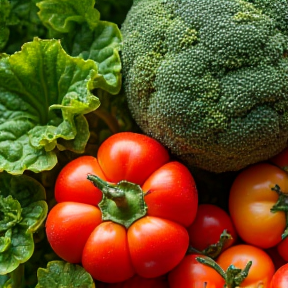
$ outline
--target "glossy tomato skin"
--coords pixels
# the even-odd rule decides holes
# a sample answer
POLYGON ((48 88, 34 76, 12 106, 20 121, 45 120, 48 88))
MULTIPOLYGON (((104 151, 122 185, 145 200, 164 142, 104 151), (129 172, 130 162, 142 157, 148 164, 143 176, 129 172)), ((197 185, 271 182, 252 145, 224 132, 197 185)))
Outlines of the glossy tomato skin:
POLYGON ((46 222, 46 232, 48 241, 55 252, 63 259, 71 263, 80 263, 82 258, 82 253, 85 244, 92 231, 102 222, 102 218, 100 210, 97 207, 87 204, 71 202, 64 202, 56 204, 49 213, 46 222))
POLYGON ((281 168, 284 168, 287 172, 288 166, 288 147, 286 148, 281 152, 272 158, 269 160, 276 165, 281 168))
POLYGON ((91 234, 85 245, 82 256, 82 264, 86 271, 88 271, 92 276, 94 278, 104 282, 120 282, 132 277, 135 273, 131 260, 128 246, 126 229, 122 226, 116 223, 109 221, 99 224, 91 234))
POLYGON ((186 229, 182 226, 172 221, 156 217, 146 216, 133 223, 129 228, 127 233, 130 252, 132 262, 138 275, 148 278, 157 277, 166 273, 176 266, 184 257, 189 245, 189 237, 186 229))
POLYGON ((170 288, 186 288, 190 287, 197 288, 223 288, 225 283, 224 279, 212 268, 200 263, 196 259, 196 257, 203 257, 196 254, 190 254, 185 257, 168 275, 168 279, 170 288))
POLYGON ((277 184, 283 192, 288 193, 288 175, 286 172, 275 166, 267 163, 261 163, 249 167, 241 172, 236 178, 231 187, 229 198, 229 211, 237 232, 240 237, 247 243, 264 248, 269 248, 278 244, 281 240, 281 236, 284 231, 286 224, 285 216, 284 212, 280 212, 272 213, 270 210, 276 203, 278 199, 278 194, 274 191, 270 190, 277 184))
POLYGON ((229 266, 233 265, 237 268, 244 269, 248 262, 252 260, 252 265, 249 271, 248 275, 245 279, 241 284, 240 287, 259 288, 269 288, 269 286, 275 270, 274 264, 272 260, 266 252, 259 248, 251 245, 244 244, 240 244, 231 247, 226 250, 218 256, 217 262, 220 266, 220 267, 226 271, 229 266))
POLYGON ((288 262, 288 237, 287 237, 281 241, 277 246, 277 250, 280 256, 287 262, 288 262))
POLYGON ((91 182, 87 180, 87 174, 93 174, 98 176, 105 181, 106 179, 100 167, 96 158, 91 156, 81 156, 70 162, 61 170, 56 180, 54 192, 55 192, 55 198, 58 203, 61 202, 68 201, 84 203, 94 205, 98 205, 102 198, 102 192, 91 183, 91 182))
POLYGON ((273 276, 271 283, 269 288, 287 288, 288 286, 288 263, 282 266, 277 270, 273 276))
MULTIPOLYGON (((190 225, 195 217, 198 201, 198 197, 194 180, 188 169, 178 162, 169 162, 169 156, 167 151, 161 144, 147 136, 130 132, 125 132, 114 135, 103 142, 98 151, 99 160, 88 159, 92 167, 96 167, 93 173, 91 167, 85 161, 85 169, 80 170, 82 166, 81 161, 78 173, 73 172, 73 167, 77 171, 77 162, 73 162, 67 169, 67 175, 74 175, 76 179, 80 179, 91 184, 87 179, 87 174, 95 174, 104 180, 114 183, 124 180, 133 182, 148 189, 144 195, 144 200, 147 196, 148 215, 137 220, 128 228, 108 221, 95 224, 84 246, 77 250, 77 259, 82 248, 82 265, 95 279, 103 282, 112 283, 124 281, 131 277, 137 272, 141 277, 154 278, 167 273, 179 263, 186 253, 189 243, 189 237, 185 226, 190 225)), ((79 227, 74 228, 71 224, 71 233, 60 228, 65 220, 54 217, 55 221, 49 221, 45 229, 49 232, 50 226, 59 226, 58 230, 52 231, 55 237, 50 237, 50 243, 60 257, 75 253, 72 245, 74 233, 80 233, 84 224, 80 223, 79 227), (62 248, 57 250, 57 241, 61 243, 62 248), (65 240, 68 246, 65 251, 65 240)), ((70 191, 65 189, 65 181, 59 179, 58 194, 57 200, 64 201, 56 205, 64 204, 72 199, 78 200, 78 204, 89 205, 94 201, 95 209, 100 197, 96 201, 93 192, 86 193, 84 182, 75 189, 70 185, 70 191)), ((64 179, 65 166, 64 171, 59 177, 64 179)), ((73 220, 74 212, 72 211, 70 216, 73 220)))
POLYGON ((169 288, 168 283, 166 277, 148 278, 144 278, 138 275, 134 275, 133 277, 125 281, 116 283, 98 283, 96 287, 99 288, 169 288))
POLYGON ((165 164, 155 171, 145 182, 142 187, 144 192, 149 192, 145 196, 145 201, 148 207, 148 215, 151 215, 171 220, 176 222, 186 227, 190 225, 194 220, 196 215, 198 203, 198 195, 194 179, 188 169, 181 163, 174 161, 165 164))
POLYGON ((226 229, 228 233, 232 236, 232 239, 226 244, 225 249, 231 246, 235 242, 237 238, 237 234, 231 219, 227 212, 221 208, 215 205, 211 204, 200 204, 198 208, 195 220, 187 229, 189 234, 190 244, 192 247, 200 251, 204 250, 209 246, 218 242, 223 231, 226 229))
POLYGON ((169 155, 167 150, 157 141, 145 135, 131 132, 121 132, 113 135, 104 141, 98 150, 97 157, 99 164, 108 180, 115 183, 124 180, 140 185, 142 185, 147 178, 156 170, 169 161, 169 155))

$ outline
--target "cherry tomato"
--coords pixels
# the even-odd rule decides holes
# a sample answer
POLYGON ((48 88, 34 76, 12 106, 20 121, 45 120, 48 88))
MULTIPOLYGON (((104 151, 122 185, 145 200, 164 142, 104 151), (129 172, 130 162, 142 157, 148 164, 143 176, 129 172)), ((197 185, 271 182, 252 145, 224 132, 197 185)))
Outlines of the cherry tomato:
POLYGON ((287 288, 288 286, 288 263, 282 266, 277 270, 273 276, 270 286, 270 288, 287 288))
POLYGON ((259 288, 269 288, 270 283, 273 275, 275 271, 275 268, 272 260, 266 252, 259 248, 251 245, 244 244, 240 244, 231 247, 226 250, 218 257, 217 262, 221 268, 226 271, 229 266, 233 265, 237 268, 244 269, 248 262, 252 260, 252 265, 249 271, 248 275, 240 285, 240 287, 259 288))
POLYGON ((214 269, 207 266, 198 262, 195 258, 198 257, 204 257, 196 254, 190 254, 185 257, 168 275, 168 279, 170 288, 186 288, 190 287, 197 288, 223 288, 225 283, 224 279, 214 269))
POLYGON ((98 151, 98 161, 88 157, 84 159, 80 157, 63 168, 57 180, 57 198, 63 201, 55 205, 49 214, 46 226, 47 238, 55 252, 66 261, 76 263, 81 261, 83 266, 96 280, 112 283, 124 281, 136 274, 148 278, 155 278, 166 273, 175 267, 185 255, 189 244, 189 236, 185 227, 190 225, 193 221, 197 212, 198 200, 197 190, 192 175, 184 165, 175 161, 169 162, 169 154, 163 146, 153 139, 147 136, 130 132, 115 134, 103 142, 98 151), (100 208, 102 220, 92 221, 93 225, 87 227, 85 216, 81 219, 82 210, 76 207, 83 205, 91 206, 91 210, 100 208), (95 184, 99 189, 93 190, 90 186, 86 189, 87 174, 91 173, 98 176, 95 184), (62 212, 58 205, 65 205, 67 200, 75 208, 65 217, 60 217, 62 212), (79 238, 72 236, 85 230, 90 231, 81 235, 81 245, 75 241, 79 238), (114 201, 120 190, 124 202, 120 205, 119 198, 114 201), (77 247, 77 255, 74 255, 73 242, 77 247), (73 188, 74 176, 78 186, 73 188), (132 206, 133 216, 127 212, 132 206))
POLYGON ((288 147, 286 148, 278 154, 270 159, 270 161, 279 167, 287 171, 288 169, 288 147))
POLYGON ((277 246, 277 250, 280 256, 287 262, 288 262, 288 237, 285 238, 285 239, 280 242, 277 246))
POLYGON ((272 247, 278 244, 281 240, 281 236, 285 229, 286 225, 285 213, 281 211, 279 212, 272 212, 271 209, 276 203, 279 198, 279 194, 271 189, 278 185, 283 193, 288 193, 288 175, 286 172, 275 166, 267 163, 261 163, 249 167, 242 171, 236 178, 232 185, 229 198, 229 208, 230 214, 238 235, 247 243, 264 248, 272 247))
POLYGON ((190 241, 190 245, 200 251, 202 251, 212 244, 214 244, 218 242, 223 231, 226 230, 233 238, 227 242, 224 248, 230 247, 237 240, 237 235, 234 226, 230 217, 226 211, 219 207, 215 205, 209 204, 202 204, 198 206, 196 217, 192 224, 187 228, 189 235, 190 241))

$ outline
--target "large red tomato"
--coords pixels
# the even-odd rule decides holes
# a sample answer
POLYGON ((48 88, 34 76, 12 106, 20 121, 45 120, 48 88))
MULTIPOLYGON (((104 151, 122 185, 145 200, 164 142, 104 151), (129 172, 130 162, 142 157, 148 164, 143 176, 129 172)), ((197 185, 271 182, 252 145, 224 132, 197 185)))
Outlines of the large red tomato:
POLYGON ((265 163, 261 163, 249 167, 243 170, 236 178, 232 185, 229 198, 229 209, 232 220, 239 236, 247 243, 264 248, 269 248, 278 244, 282 240, 281 236, 285 229, 286 225, 286 220, 285 213, 281 211, 276 212, 271 210, 279 199, 279 193, 273 190, 278 185, 281 191, 287 196, 288 188, 288 174, 284 171, 276 166, 265 163))
POLYGON ((118 282, 126 280, 136 274, 149 278, 157 277, 166 273, 175 267, 183 259, 189 244, 189 237, 186 229, 194 220, 197 210, 198 198, 194 179, 186 167, 180 163, 175 161, 169 162, 169 155, 166 149, 154 139, 144 135, 128 132, 116 134, 107 139, 100 147, 97 156, 98 160, 86 156, 80 157, 65 166, 60 173, 56 182, 55 193, 59 202, 49 213, 46 224, 47 238, 55 252, 66 261, 75 263, 82 262, 83 266, 95 279, 105 282, 118 282), (91 186, 91 182, 87 180, 87 176, 98 188, 91 186))

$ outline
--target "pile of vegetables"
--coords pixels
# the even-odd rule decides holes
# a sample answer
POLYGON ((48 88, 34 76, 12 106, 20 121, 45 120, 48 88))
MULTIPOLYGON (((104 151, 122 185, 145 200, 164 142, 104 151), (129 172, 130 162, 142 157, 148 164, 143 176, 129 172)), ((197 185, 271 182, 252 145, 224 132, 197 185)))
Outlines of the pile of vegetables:
POLYGON ((113 288, 185 288, 189 287, 222 288, 288 288, 288 282, 288 122, 288 4, 286 0, 97 0, 0 0, 0 288, 48 288, 52 287, 113 288))

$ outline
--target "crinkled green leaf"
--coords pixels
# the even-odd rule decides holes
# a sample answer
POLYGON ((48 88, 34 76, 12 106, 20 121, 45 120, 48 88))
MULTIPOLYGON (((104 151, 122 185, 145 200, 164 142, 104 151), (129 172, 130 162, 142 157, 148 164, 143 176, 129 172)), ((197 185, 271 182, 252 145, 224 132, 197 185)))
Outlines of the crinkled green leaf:
POLYGON ((0 275, 0 287, 3 288, 9 288, 13 287, 11 285, 11 280, 8 275, 0 275))
POLYGON ((26 175, 12 175, 5 172, 1 172, 0 175, 0 196, 6 197, 10 195, 19 202, 22 208, 29 206, 31 203, 47 199, 44 187, 37 181, 33 178, 26 175))
POLYGON ((47 264, 47 269, 39 268, 37 272, 38 279, 38 283, 36 288, 51 288, 49 287, 58 288, 94 288, 95 286, 92 278, 90 274, 84 270, 81 266, 68 263, 61 261, 52 261, 47 264))
POLYGON ((45 197, 45 191, 42 185, 32 178, 25 175, 11 175, 3 171, 0 175, 0 261, 0 276, 11 272, 15 269, 22 263, 26 262, 32 255, 34 251, 34 246, 33 233, 43 224, 48 212, 48 204, 44 201, 45 197))
POLYGON ((12 235, 12 231, 13 230, 9 229, 4 233, 0 233, 3 234, 0 238, 0 254, 1 252, 0 256, 2 254, 10 248, 12 235))
POLYGON ((75 23, 80 24, 87 23, 90 29, 93 30, 97 25, 100 18, 100 14, 94 7, 95 0, 87 0, 75 1, 67 0, 58 1, 52 0, 41 1, 38 5, 40 8, 39 16, 44 24, 53 31, 56 31, 62 33, 68 33, 75 28, 75 23))
POLYGON ((120 90, 121 86, 121 63, 119 55, 119 51, 122 41, 122 35, 117 25, 113 23, 104 21, 100 21, 99 12, 94 8, 95 0, 80 1, 70 0, 61 1, 55 0, 43 0, 36 5, 40 8, 39 16, 44 25, 49 29, 51 36, 57 38, 61 38, 61 42, 67 53, 73 56, 80 56, 86 59, 91 59, 98 63, 99 70, 99 74, 94 84, 95 88, 100 88, 113 94, 117 94, 120 90))
POLYGON ((21 204, 10 195, 9 196, 5 198, 2 196, 0 196, 0 233, 9 229, 13 227, 18 223, 20 222, 21 218, 21 204))
MULTIPOLYGON (((91 60, 85 60, 67 55, 57 40, 42 40, 35 38, 33 42, 23 45, 22 51, 0 59, 0 131, 0 170, 5 170, 12 174, 21 174, 25 170, 31 170, 37 172, 51 169, 57 162, 57 158, 53 149, 57 147, 58 139, 70 140, 69 149, 75 152, 83 152, 89 135, 82 135, 73 146, 73 141, 79 131, 88 131, 87 122, 75 120, 80 115, 93 111, 100 105, 99 99, 90 92, 94 87, 94 82, 98 76, 98 68, 95 62, 91 60)), ((65 149, 61 142, 61 149, 65 149)))
POLYGON ((8 41, 10 32, 8 27, 7 26, 7 19, 10 13, 11 9, 11 8, 10 4, 8 0, 0 0, 0 51, 3 49, 8 41))
POLYGON ((20 264, 25 262, 32 256, 34 249, 33 233, 26 233, 26 231, 18 228, 20 226, 16 226, 11 229, 11 236, 7 238, 7 231, 5 235, 0 237, 0 244, 4 236, 7 244, 6 250, 0 252, 0 275, 4 275, 11 272, 17 268, 20 264))
POLYGON ((47 207, 47 203, 43 201, 32 202, 29 206, 23 208, 21 216, 23 217, 22 221, 19 223, 27 232, 32 233, 36 232, 39 227, 41 226, 45 219, 47 215, 48 210, 47 207))
MULTIPOLYGON (((25 42, 32 41, 35 36, 42 37, 48 34, 46 28, 42 24, 37 13, 40 9, 35 5, 40 0, 0 0, 0 2, 5 2, 9 4, 9 12, 10 13, 6 14, 5 26, 0 26, 1 27, 5 27, 6 33, 8 32, 9 39, 2 48, 3 49, 5 45, 5 52, 12 54, 16 51, 20 50, 21 47, 25 42)), ((0 5, 0 22, 4 20, 1 14, 2 9, 0 5)), ((0 34, 0 38, 5 34, 0 34)), ((1 46, 0 49, 1 52, 1 46)))

